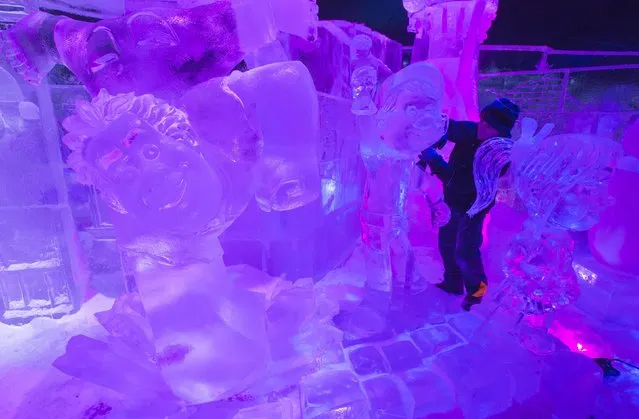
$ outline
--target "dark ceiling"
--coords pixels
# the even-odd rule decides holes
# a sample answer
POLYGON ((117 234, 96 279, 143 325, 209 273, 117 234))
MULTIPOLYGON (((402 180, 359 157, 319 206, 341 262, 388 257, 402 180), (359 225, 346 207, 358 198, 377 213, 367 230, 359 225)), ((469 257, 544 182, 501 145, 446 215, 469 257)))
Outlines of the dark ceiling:
MULTIPOLYGON (((557 49, 612 50, 639 50, 639 0, 500 0, 500 8, 498 16, 491 29, 487 44, 546 45, 557 49)), ((409 46, 412 42, 412 36, 406 33, 407 17, 402 5, 402 0, 318 0, 321 19, 339 19, 360 22, 409 46)))

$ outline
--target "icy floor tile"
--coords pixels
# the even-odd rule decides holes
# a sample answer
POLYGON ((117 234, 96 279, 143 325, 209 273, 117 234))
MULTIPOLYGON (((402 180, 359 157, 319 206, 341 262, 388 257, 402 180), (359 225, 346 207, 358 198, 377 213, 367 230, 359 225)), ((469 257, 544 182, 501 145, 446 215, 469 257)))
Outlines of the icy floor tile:
POLYGON ((422 351, 425 357, 434 356, 452 347, 463 343, 462 339, 447 325, 441 325, 432 327, 420 329, 410 334, 416 344, 422 351))
POLYGON ((356 419, 371 418, 371 412, 369 404, 366 400, 361 400, 349 404, 331 409, 331 410, 314 417, 314 419, 356 419))
POLYGON ((363 383, 366 393, 370 399, 372 413, 371 418, 380 419, 407 418, 413 418, 415 402, 410 391, 404 382, 396 376, 390 375, 385 375, 368 380, 363 383))
POLYGON ((293 404, 290 400, 284 399, 276 402, 263 404, 240 410, 232 419, 295 419, 300 417, 301 413, 295 411, 293 404))
POLYGON ((320 371, 304 378, 302 382, 302 390, 305 403, 305 418, 328 418, 335 417, 332 412, 349 411, 348 406, 361 406, 361 402, 366 402, 365 396, 360 386, 358 379, 351 371, 343 370, 337 370, 333 371, 320 371))
POLYGON ((392 370, 395 373, 418 367, 422 364, 422 355, 412 342, 408 340, 402 340, 387 345, 382 348, 385 355, 388 360, 392 370))
POLYGON ((353 350, 349 354, 349 358, 354 370, 359 376, 380 373, 387 373, 391 371, 381 352, 374 345, 366 345, 353 350))
POLYGON ((453 317, 448 320, 448 323, 457 331, 468 341, 471 341, 474 334, 477 329, 484 323, 485 319, 481 317, 469 312, 470 313, 462 313, 453 317))
POLYGON ((454 384, 444 374, 425 368, 408 371, 402 375, 404 381, 411 392, 415 401, 415 418, 425 418, 435 414, 443 414, 451 412, 456 408, 456 396, 454 384))
POLYGON ((554 413, 559 417, 571 417, 580 418, 591 417, 596 398, 604 384, 602 371, 598 365, 589 358, 583 355, 566 351, 558 351, 544 359, 546 366, 541 376, 541 388, 543 393, 549 394, 554 413))

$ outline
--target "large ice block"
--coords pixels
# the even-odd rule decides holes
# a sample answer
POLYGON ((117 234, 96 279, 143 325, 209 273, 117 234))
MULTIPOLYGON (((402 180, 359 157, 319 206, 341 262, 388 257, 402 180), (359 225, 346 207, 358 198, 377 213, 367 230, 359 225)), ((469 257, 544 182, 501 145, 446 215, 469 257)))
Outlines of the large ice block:
POLYGON ((292 279, 306 277, 320 278, 332 269, 345 261, 351 253, 360 234, 359 217, 363 180, 363 168, 359 154, 354 119, 350 111, 350 102, 340 98, 319 94, 320 125, 319 150, 319 165, 321 186, 319 198, 308 205, 289 211, 263 213, 255 203, 251 203, 240 217, 221 237, 225 252, 225 258, 229 264, 248 263, 275 275, 285 274, 292 279))
MULTIPOLYGON (((639 273, 639 260, 636 256, 639 252, 639 224, 636 215, 639 210, 639 200, 632 194, 628 193, 630 187, 639 180, 639 171, 617 170, 610 179, 610 196, 614 200, 614 204, 605 210, 601 215, 601 222, 589 231, 589 240, 591 250, 600 260, 613 267, 634 274, 639 273)), ((639 158, 639 119, 628 126, 625 132, 622 145, 626 154, 634 158, 639 158)))
POLYGON ((3 235, 0 265, 0 321, 15 324, 21 324, 41 316, 60 317, 77 309, 82 302, 87 273, 80 244, 71 215, 63 179, 62 160, 59 153, 51 104, 47 99, 47 92, 41 88, 36 90, 17 82, 13 75, 4 69, 0 69, 0 89, 4 98, 0 102, 0 182, 2 186, 0 201, 0 211, 3 215, 0 225, 3 235), (37 99, 38 104, 25 101, 25 96, 37 99))
POLYGON ((477 93, 478 87, 478 63, 479 47, 486 38, 490 27, 497 14, 498 0, 472 0, 450 1, 440 0, 430 1, 404 0, 404 7, 408 12, 410 21, 409 30, 416 33, 412 54, 412 63, 426 60, 436 66, 443 73, 446 84, 445 112, 454 120, 479 120, 479 109, 477 93))
POLYGON ((318 25, 318 41, 312 45, 300 47, 293 43, 289 46, 290 57, 301 61, 309 68, 318 91, 334 96, 346 98, 351 98, 350 79, 353 68, 351 63, 355 53, 353 39, 358 35, 365 35, 372 40, 371 53, 374 58, 394 73, 402 68, 402 45, 363 25, 354 25, 350 22, 342 21, 320 21, 318 25))

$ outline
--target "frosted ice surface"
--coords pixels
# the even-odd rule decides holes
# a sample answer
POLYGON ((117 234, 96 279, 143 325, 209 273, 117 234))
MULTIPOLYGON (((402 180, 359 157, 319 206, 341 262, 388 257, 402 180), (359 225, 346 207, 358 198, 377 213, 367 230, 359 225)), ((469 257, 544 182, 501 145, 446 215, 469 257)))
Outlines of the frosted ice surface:
POLYGON ((422 364, 422 355, 412 342, 409 340, 400 340, 383 346, 382 349, 394 374, 395 373, 418 367, 422 364))
POLYGON ((367 345, 351 349, 348 356, 354 372, 361 376, 373 374, 386 373, 390 372, 390 369, 386 360, 378 348, 374 345, 367 345))
POLYGON ((478 67, 477 63, 479 47, 486 38, 489 29, 497 14, 498 0, 470 0, 456 1, 436 0, 432 1, 416 0, 404 0, 404 7, 409 15, 409 31, 417 33, 412 53, 412 63, 427 60, 438 68, 443 75, 447 86, 444 102, 445 112, 454 120, 479 120, 478 94, 478 67))
POLYGON ((400 417, 405 418, 412 418, 414 413, 415 402, 411 393, 407 386, 399 377, 392 375, 383 375, 378 377, 372 378, 363 382, 363 386, 369 398, 371 406, 372 417, 382 419, 388 419, 400 417))
POLYGON ((548 395, 553 406, 553 410, 558 416, 567 415, 578 417, 584 417, 590 415, 594 407, 596 396, 603 384, 602 371, 591 359, 581 354, 561 351, 546 359, 547 367, 543 372, 541 378, 541 385, 544 393, 548 395))
POLYGON ((233 416, 233 419, 295 419, 299 417, 298 411, 295 411, 296 407, 290 399, 284 399, 276 402, 258 405, 258 406, 241 409, 237 414, 233 416))
POLYGON ((438 326, 423 328, 415 331, 411 333, 411 336, 426 358, 427 357, 437 355, 443 351, 448 350, 458 345, 464 341, 447 325, 438 325, 438 326))
POLYGON ((327 370, 315 373, 304 378, 301 383, 305 405, 305 417, 331 419, 345 417, 351 418, 362 417, 367 417, 367 410, 368 402, 357 378, 351 371, 343 370, 327 370), (364 416, 356 416, 357 413, 364 416))
POLYGON ((433 368, 427 369, 414 369, 401 375, 412 394, 415 401, 415 418, 421 418, 436 414, 441 414, 453 411, 456 406, 456 394, 453 382, 443 373, 433 368))

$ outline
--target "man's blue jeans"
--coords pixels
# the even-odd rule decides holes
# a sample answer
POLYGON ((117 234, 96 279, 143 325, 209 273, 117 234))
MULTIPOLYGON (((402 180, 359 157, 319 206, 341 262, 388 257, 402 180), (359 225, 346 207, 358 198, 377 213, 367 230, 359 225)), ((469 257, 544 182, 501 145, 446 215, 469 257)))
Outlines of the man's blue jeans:
POLYGON ((487 278, 485 273, 480 250, 483 240, 483 224, 490 207, 473 217, 469 217, 465 212, 451 207, 451 221, 440 229, 438 238, 439 250, 443 260, 445 270, 444 281, 451 289, 460 292, 465 288, 468 295, 472 295, 478 291, 482 282, 487 284, 487 278))

